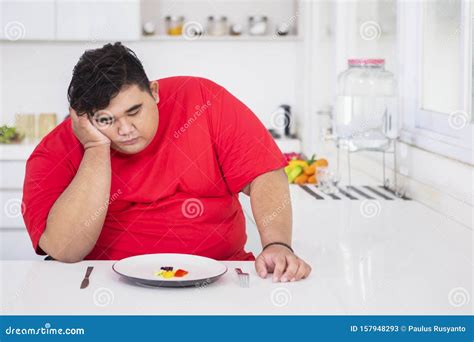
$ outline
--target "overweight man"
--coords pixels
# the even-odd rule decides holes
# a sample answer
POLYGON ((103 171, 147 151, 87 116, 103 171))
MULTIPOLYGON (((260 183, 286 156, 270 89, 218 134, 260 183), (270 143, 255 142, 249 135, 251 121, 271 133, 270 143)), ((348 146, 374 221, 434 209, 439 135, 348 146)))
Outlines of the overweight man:
POLYGON ((152 253, 186 253, 222 260, 254 260, 257 273, 264 278, 271 274, 273 281, 296 281, 307 278, 312 268, 295 254, 291 246, 292 234, 292 218, 288 184, 284 169, 286 160, 265 128, 250 109, 221 86, 205 78, 185 76, 169 77, 150 82, 137 55, 119 42, 84 52, 75 67, 68 91, 70 115, 41 141, 28 160, 24 185, 24 220, 36 252, 66 263, 103 259, 116 260, 131 256, 152 253), (252 210, 261 240, 262 252, 256 257, 244 249, 247 237, 244 215, 238 197, 240 192, 250 196, 252 210))

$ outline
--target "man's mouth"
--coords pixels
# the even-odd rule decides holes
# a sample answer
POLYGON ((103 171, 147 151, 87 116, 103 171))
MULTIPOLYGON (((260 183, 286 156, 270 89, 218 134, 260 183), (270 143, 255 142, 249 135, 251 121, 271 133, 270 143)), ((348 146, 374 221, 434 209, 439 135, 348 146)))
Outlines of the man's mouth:
POLYGON ((135 144, 138 140, 138 136, 137 138, 134 138, 129 140, 121 141, 120 144, 125 145, 131 145, 135 144))

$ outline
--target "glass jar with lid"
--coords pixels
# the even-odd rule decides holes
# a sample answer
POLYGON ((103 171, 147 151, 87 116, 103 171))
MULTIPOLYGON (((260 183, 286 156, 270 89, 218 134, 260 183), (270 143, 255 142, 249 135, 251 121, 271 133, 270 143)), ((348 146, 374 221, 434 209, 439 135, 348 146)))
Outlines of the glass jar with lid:
POLYGON ((226 16, 209 16, 208 19, 207 27, 207 31, 208 35, 213 36, 221 36, 229 34, 229 28, 227 18, 226 16))
POLYGON ((167 16, 165 17, 166 27, 166 31, 168 35, 174 36, 178 36, 182 35, 183 28, 184 24, 184 17, 182 16, 167 16))
POLYGON ((348 59, 348 69, 342 72, 338 77, 336 106, 333 121, 333 129, 338 147, 346 147, 349 151, 366 150, 374 150, 383 151, 389 148, 391 140, 398 137, 398 117, 396 101, 396 82, 393 74, 385 69, 385 59, 348 59))

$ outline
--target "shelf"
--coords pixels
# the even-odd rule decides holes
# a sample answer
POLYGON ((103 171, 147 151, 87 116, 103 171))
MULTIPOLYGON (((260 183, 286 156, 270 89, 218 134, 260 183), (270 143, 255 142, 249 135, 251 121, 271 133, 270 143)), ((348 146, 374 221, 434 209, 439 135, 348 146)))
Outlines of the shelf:
POLYGON ((299 35, 277 36, 268 35, 262 36, 249 36, 251 35, 233 36, 228 35, 226 36, 202 36, 191 39, 187 39, 182 36, 156 35, 152 36, 145 36, 140 39, 140 41, 172 41, 185 42, 208 41, 230 41, 228 42, 237 41, 277 42, 300 41, 304 39, 299 35))
MULTIPOLYGON (((186 39, 182 36, 156 35, 152 36, 143 36, 137 39, 116 39, 125 43, 134 42, 149 42, 153 41, 176 42, 217 42, 221 41, 230 42, 291 42, 302 41, 303 37, 299 35, 277 36, 266 35, 264 36, 251 36, 247 35, 239 36, 203 36, 193 39, 186 39)), ((99 39, 91 41, 89 40, 83 40, 53 39, 55 40, 47 39, 39 40, 41 39, 32 40, 24 39, 16 41, 0 40, 0 42, 7 44, 37 43, 80 43, 80 44, 84 43, 105 44, 114 40, 105 40, 99 39)))

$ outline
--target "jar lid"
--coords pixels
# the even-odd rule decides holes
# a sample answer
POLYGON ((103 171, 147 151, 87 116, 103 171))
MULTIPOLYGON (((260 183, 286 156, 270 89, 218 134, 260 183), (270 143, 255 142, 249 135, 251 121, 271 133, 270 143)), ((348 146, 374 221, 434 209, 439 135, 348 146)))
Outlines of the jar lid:
POLYGON ((220 21, 227 21, 227 17, 223 15, 214 16, 212 15, 207 17, 209 21, 215 21, 213 20, 220 21))
POLYGON ((384 66, 385 62, 385 60, 383 59, 348 59, 348 65, 351 66, 384 66))
POLYGON ((170 21, 184 21, 184 16, 169 15, 165 17, 165 20, 170 21))

